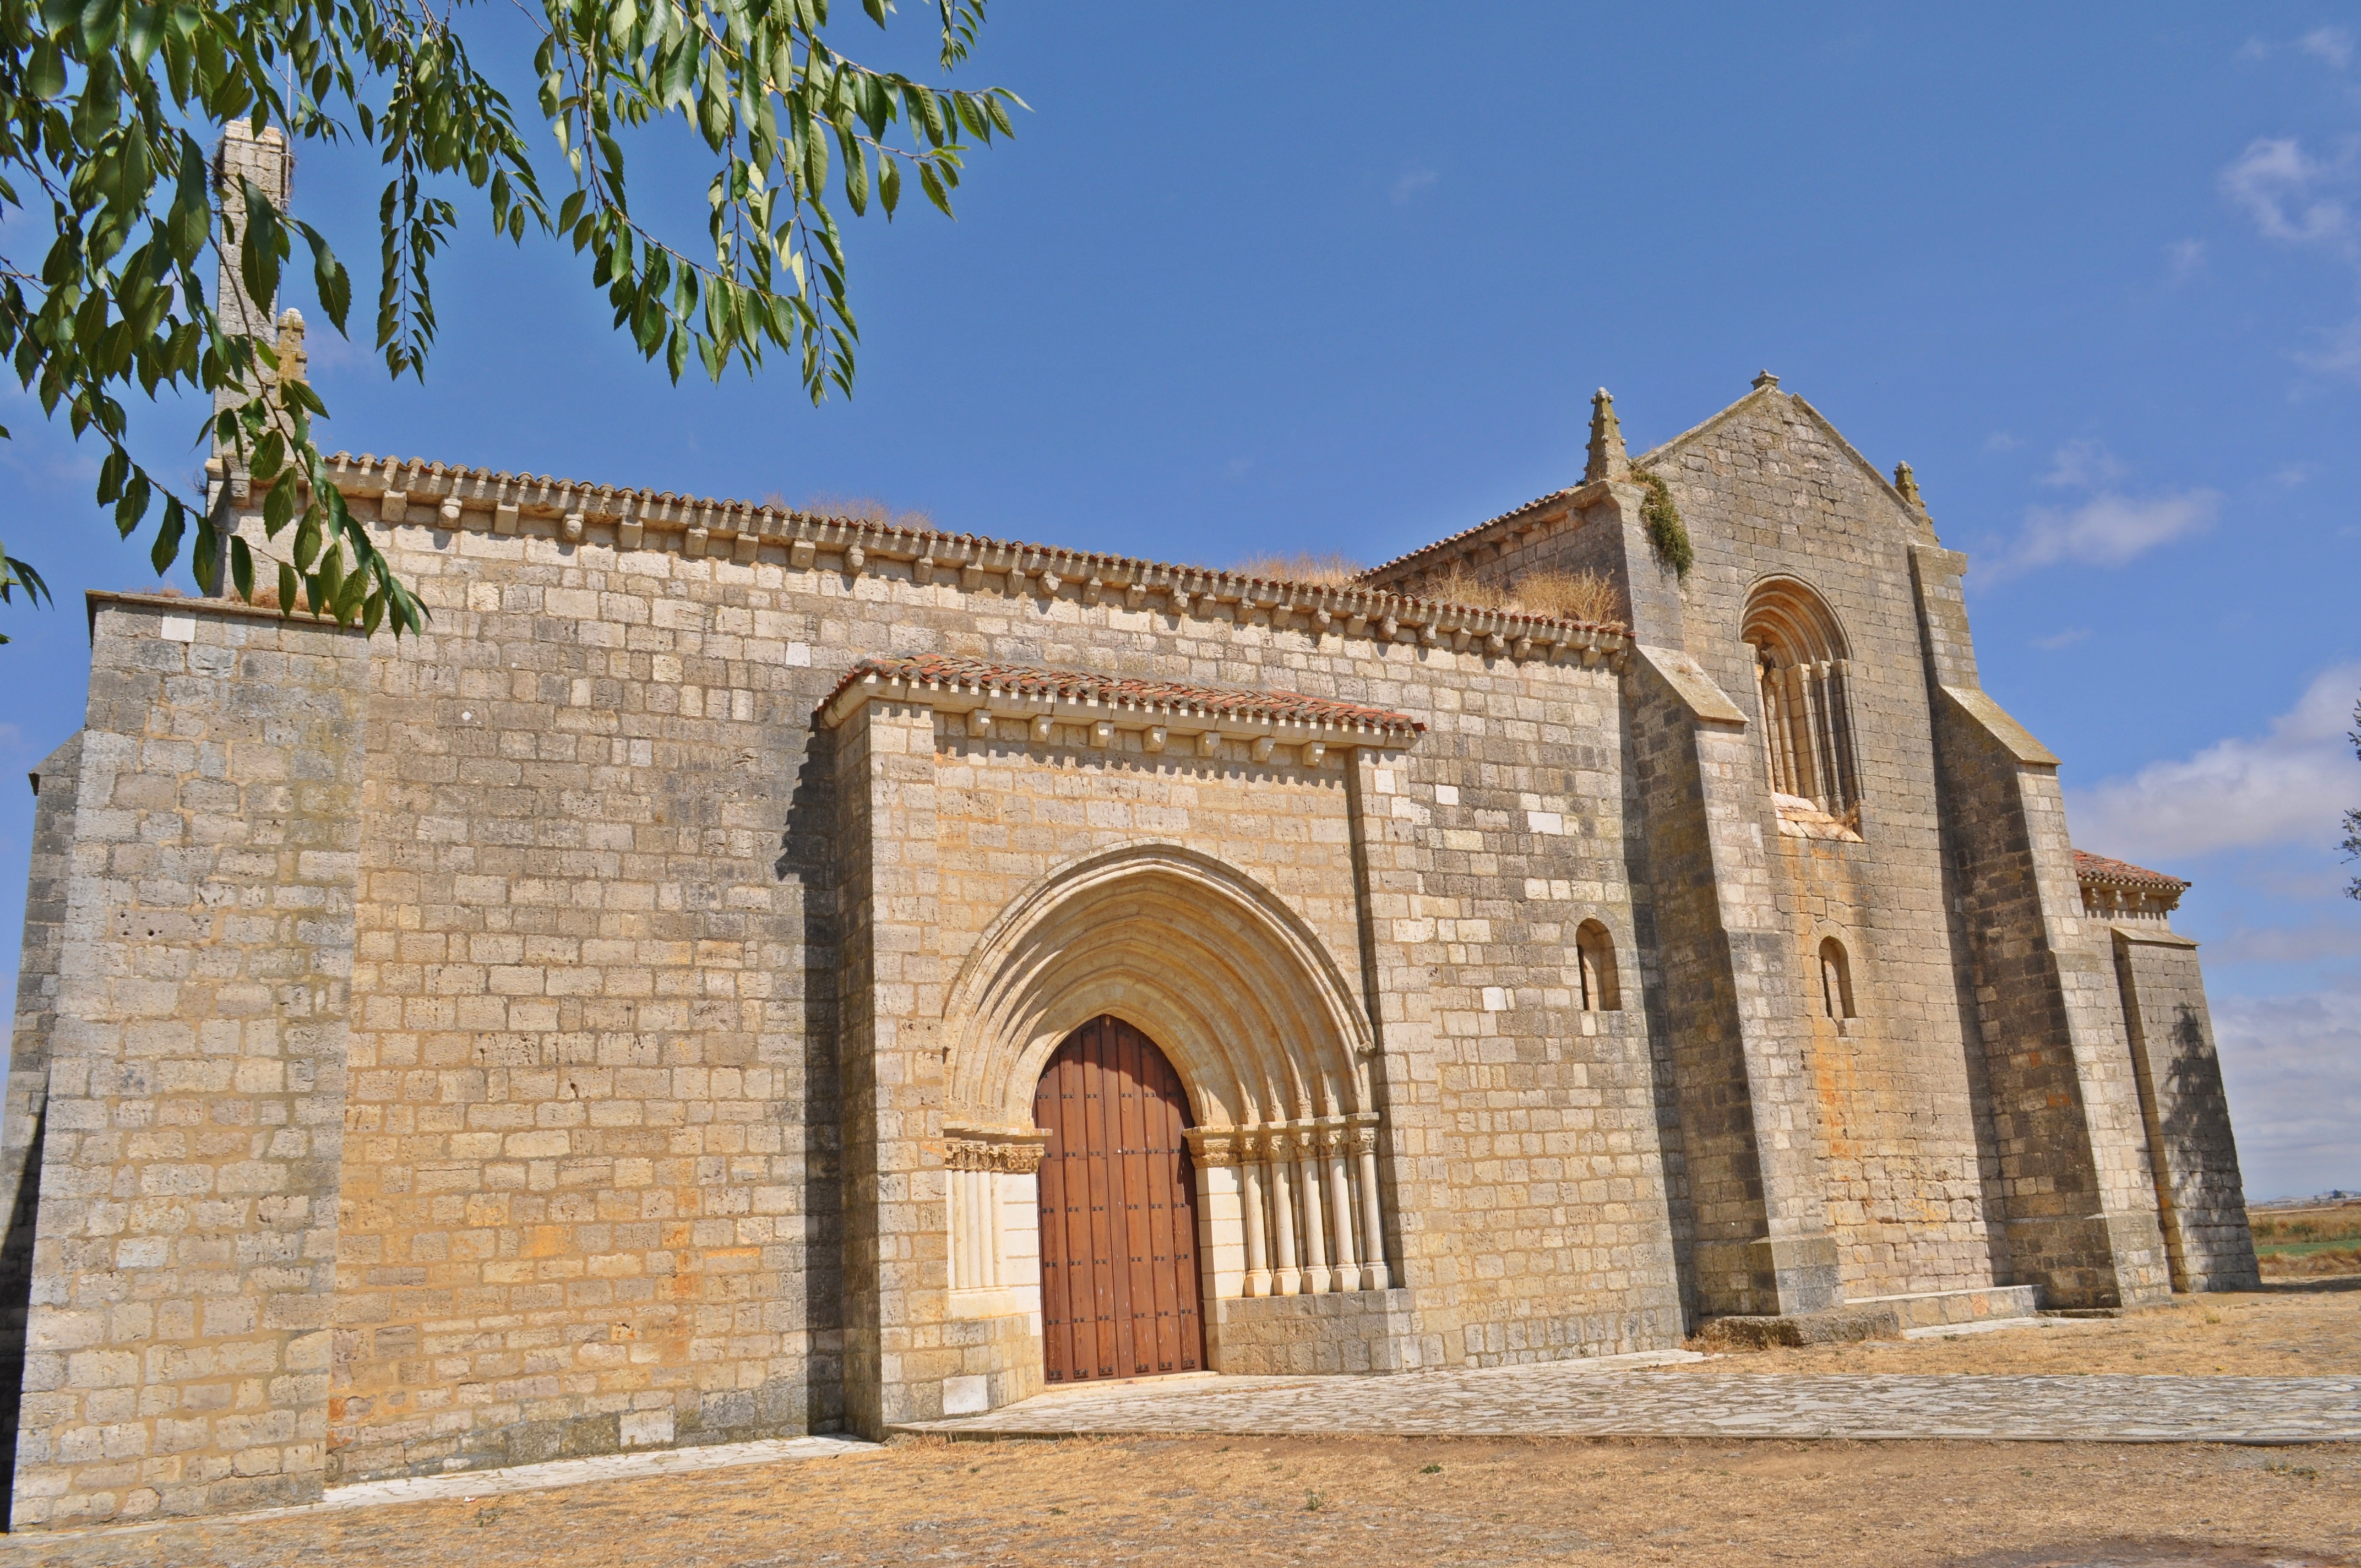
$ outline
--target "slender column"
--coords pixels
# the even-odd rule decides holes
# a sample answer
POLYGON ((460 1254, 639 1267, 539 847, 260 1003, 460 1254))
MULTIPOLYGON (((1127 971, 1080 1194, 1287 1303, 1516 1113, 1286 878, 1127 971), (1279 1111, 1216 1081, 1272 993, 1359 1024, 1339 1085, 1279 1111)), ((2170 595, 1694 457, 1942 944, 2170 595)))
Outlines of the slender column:
POLYGON ((1389 1287, 1389 1270, 1385 1255, 1376 1152, 1377 1128, 1373 1124, 1354 1128, 1354 1139, 1359 1168, 1362 1217, 1365 1288, 1382 1291, 1389 1287))
POLYGON ((965 1215, 961 1189, 963 1173, 954 1167, 947 1172, 948 1201, 950 1230, 950 1243, 948 1267, 950 1289, 958 1290, 967 1286, 964 1258, 965 1215))
POLYGON ((1362 1272, 1357 1260, 1353 1234, 1353 1204, 1345 1161, 1345 1147, 1349 1133, 1344 1126, 1323 1128, 1320 1135, 1322 1157, 1327 1168, 1326 1185, 1332 1206, 1332 1221, 1337 1290, 1353 1293, 1362 1288, 1362 1272))
POLYGON ((996 1288, 1005 1283, 1005 1228, 1003 1204, 1002 1174, 997 1169, 977 1173, 988 1222, 982 1228, 983 1284, 996 1288))
POLYGON ((1826 807, 1833 816, 1841 814, 1846 806, 1841 767, 1839 762, 1836 713, 1832 702, 1835 691, 1833 665, 1825 660, 1813 665, 1814 701, 1817 719, 1816 740, 1819 751, 1826 807))
POLYGON ((1832 723, 1832 741, 1839 779, 1839 789, 1849 809, 1861 799, 1849 705, 1850 671, 1847 660, 1833 660, 1829 666, 1828 702, 1832 723))
POLYGON ((967 1288, 971 1283, 967 1257, 968 1205, 964 1194, 965 1171, 954 1167, 948 1172, 949 1201, 951 1229, 951 1243, 950 1255, 950 1288, 955 1290, 967 1288))
POLYGON ((967 1171, 969 1212, 968 1230, 971 1265, 970 1280, 974 1288, 984 1288, 990 1284, 987 1245, 988 1221, 984 1194, 988 1189, 989 1174, 981 1168, 967 1171))
POLYGON ((1303 1247, 1306 1293, 1320 1294, 1331 1290, 1333 1277, 1324 1229, 1322 1170, 1315 1130, 1306 1128, 1289 1135, 1300 1167, 1302 1201, 1303 1247))
POLYGON ((1243 1225, 1246 1264, 1245 1295, 1260 1298, 1271 1294, 1273 1277, 1269 1265, 1268 1234, 1268 1216, 1264 1201, 1262 1154, 1257 1140, 1243 1139, 1241 1160, 1243 1225))
POLYGON ((1268 1153, 1271 1180, 1271 1208, 1276 1230, 1277 1255, 1273 1294, 1290 1297, 1302 1292, 1303 1276, 1297 1262, 1291 1153, 1286 1133, 1277 1131, 1259 1142, 1268 1153))
POLYGON ((1809 679, 1801 663, 1788 667, 1784 672, 1791 695, 1791 746, 1796 757, 1796 795, 1823 805, 1823 791, 1817 786, 1811 739, 1814 724, 1809 697, 1809 679))
POLYGON ((1784 790, 1785 783, 1778 740, 1779 706, 1775 682, 1770 668, 1758 660, 1755 670, 1762 727, 1762 741, 1764 748, 1768 780, 1773 791, 1784 790))

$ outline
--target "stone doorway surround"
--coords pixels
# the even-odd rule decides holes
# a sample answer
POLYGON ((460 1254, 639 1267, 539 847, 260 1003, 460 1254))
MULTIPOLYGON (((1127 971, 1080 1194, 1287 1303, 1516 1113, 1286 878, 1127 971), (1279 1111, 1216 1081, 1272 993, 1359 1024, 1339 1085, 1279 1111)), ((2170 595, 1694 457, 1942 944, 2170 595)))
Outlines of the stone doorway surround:
POLYGON ((846 905, 870 914, 847 939, 844 1014, 848 1420, 870 1436, 898 1421, 998 1408, 1044 1387, 1038 1205, 1041 1134, 1032 1116, 1033 1091, 1051 1054, 1079 1025, 1108 1014, 1154 1039, 1187 1088, 1209 1365, 1237 1372, 1288 1371, 1311 1362, 1382 1366, 1417 1364, 1410 1293, 1396 1285, 1377 1034, 1329 937, 1211 842, 1089 839, 1073 857, 994 897, 983 927, 947 942, 943 929, 976 917, 969 884, 990 872, 944 832, 943 777, 966 789, 1052 788, 1061 754, 1144 773, 1186 769, 1235 790, 1243 775, 1324 798, 1344 825, 1343 774, 1415 742, 1420 726, 1398 713, 1292 696, 1107 682, 1072 673, 976 671, 954 660, 873 660, 857 668, 819 715, 833 732, 846 905))

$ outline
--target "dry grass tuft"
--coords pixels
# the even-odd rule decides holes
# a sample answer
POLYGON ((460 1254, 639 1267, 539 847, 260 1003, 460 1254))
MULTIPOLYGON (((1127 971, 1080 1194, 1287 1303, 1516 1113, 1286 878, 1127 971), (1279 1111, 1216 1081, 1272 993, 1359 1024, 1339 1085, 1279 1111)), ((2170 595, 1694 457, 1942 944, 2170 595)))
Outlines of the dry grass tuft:
POLYGON ((928 511, 917 510, 896 512, 875 496, 850 497, 826 492, 812 493, 800 503, 789 503, 781 492, 772 491, 763 496, 763 505, 820 518, 854 521, 913 530, 935 530, 938 526, 928 511))
POLYGON ((1591 572, 1537 571, 1526 574, 1506 587, 1477 577, 1459 565, 1442 576, 1418 587, 1418 597, 1452 604, 1604 625, 1624 623, 1624 611, 1620 594, 1604 576, 1591 572))
POLYGON ((2261 1272, 2268 1277, 2301 1277, 2361 1272, 2361 1203, 2312 1209, 2249 1212, 2250 1226, 2261 1272))
POLYGON ((1366 567, 1338 554, 1318 554, 1300 553, 1292 554, 1263 554, 1245 558, 1226 569, 1233 575, 1270 581, 1283 581, 1321 587, 1339 588, 1356 586, 1366 567))

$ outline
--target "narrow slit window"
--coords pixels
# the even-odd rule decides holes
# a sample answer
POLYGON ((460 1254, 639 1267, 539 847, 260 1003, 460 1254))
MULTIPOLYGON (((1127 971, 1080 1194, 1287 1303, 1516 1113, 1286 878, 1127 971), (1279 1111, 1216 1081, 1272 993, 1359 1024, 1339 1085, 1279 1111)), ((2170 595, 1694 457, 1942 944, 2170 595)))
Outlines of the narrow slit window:
POLYGON ((1857 1016, 1848 955, 1842 944, 1833 937, 1822 941, 1819 949, 1822 999, 1826 1016, 1841 1025, 1857 1016))
POLYGON ((1582 1011, 1588 1013, 1620 1011, 1620 984, 1613 941, 1604 924, 1592 919, 1582 924, 1576 934, 1580 973, 1582 1011))

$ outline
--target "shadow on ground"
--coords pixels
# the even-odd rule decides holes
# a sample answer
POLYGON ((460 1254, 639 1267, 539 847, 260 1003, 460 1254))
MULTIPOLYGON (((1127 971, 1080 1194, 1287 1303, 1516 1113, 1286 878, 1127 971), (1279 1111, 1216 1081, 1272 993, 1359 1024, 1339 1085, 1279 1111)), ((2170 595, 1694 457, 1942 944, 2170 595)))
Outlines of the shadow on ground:
POLYGON ((1956 1560, 1946 1568, 2333 1568, 2345 1561, 2263 1548, 2224 1547, 2183 1542, 2104 1541, 1985 1554, 1956 1560))

